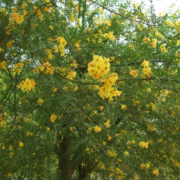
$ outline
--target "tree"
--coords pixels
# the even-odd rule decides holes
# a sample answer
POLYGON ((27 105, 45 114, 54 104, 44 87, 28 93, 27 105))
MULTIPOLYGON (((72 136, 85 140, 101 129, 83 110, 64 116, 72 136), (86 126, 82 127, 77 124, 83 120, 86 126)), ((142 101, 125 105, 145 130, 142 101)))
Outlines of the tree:
POLYGON ((98 1, 82 0, 74 1, 34 0, 14 1, 2 0, 0 11, 1 20, 0 41, 0 85, 1 89, 0 102, 0 130, 1 134, 0 143, 1 166, 0 171, 1 178, 10 179, 36 178, 57 179, 62 180, 79 179, 79 180, 100 178, 123 179, 177 179, 180 174, 179 143, 178 138, 180 134, 179 129, 180 124, 179 119, 180 104, 179 97, 179 52, 180 14, 179 10, 172 14, 168 13, 157 16, 153 12, 153 8, 148 9, 146 13, 142 11, 143 4, 132 4, 128 1, 123 3, 116 1, 98 1))

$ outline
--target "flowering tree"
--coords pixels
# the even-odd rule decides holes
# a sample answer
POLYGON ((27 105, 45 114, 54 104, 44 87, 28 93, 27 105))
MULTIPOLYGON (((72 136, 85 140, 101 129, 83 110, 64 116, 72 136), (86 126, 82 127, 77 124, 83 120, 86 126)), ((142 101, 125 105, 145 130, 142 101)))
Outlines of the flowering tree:
POLYGON ((62 180, 79 179, 79 180, 100 178, 123 179, 174 179, 180 176, 179 142, 178 138, 180 134, 179 128, 180 124, 179 119, 180 104, 179 97, 179 60, 180 30, 179 11, 163 14, 156 16, 153 9, 153 3, 146 12, 142 10, 143 4, 120 3, 116 1, 106 1, 80 0, 76 1, 32 0, 17 1, 2 0, 0 10, 1 21, 0 42, 0 125, 0 150, 1 160, 0 177, 7 179, 21 179, 25 178, 32 179, 57 179, 62 180))

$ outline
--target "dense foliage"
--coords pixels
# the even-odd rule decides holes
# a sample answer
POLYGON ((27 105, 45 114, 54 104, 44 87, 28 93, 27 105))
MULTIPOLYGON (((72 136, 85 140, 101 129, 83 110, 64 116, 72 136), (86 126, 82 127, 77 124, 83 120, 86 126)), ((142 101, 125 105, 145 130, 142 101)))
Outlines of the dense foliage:
POLYGON ((75 179, 135 179, 175 179, 180 177, 180 155, 179 151, 180 125, 179 117, 180 111, 179 89, 180 75, 179 67, 180 59, 180 11, 161 13, 158 17, 154 11, 152 2, 150 9, 142 9, 145 5, 133 4, 129 1, 123 3, 119 1, 81 0, 1 0, 0 9, 0 124, 0 178, 5 179, 52 179, 66 180, 75 179))

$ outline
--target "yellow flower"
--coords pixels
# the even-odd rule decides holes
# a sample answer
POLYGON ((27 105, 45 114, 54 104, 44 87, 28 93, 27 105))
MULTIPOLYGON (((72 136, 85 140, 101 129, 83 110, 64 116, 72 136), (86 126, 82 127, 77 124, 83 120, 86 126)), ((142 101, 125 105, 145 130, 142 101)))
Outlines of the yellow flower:
POLYGON ((130 70, 129 74, 133 76, 135 79, 138 75, 137 70, 130 70))
POLYGON ((147 170, 150 166, 150 164, 146 164, 146 168, 147 170))
POLYGON ((127 151, 125 151, 124 154, 125 156, 129 156, 129 152, 127 151))
POLYGON ((97 126, 96 127, 95 125, 94 130, 96 133, 101 131, 101 128, 97 126))
POLYGON ((151 68, 149 67, 145 68, 143 68, 143 74, 147 75, 147 74, 151 73, 151 68))
POLYGON ((0 46, 0 52, 4 52, 4 51, 0 46))
POLYGON ((5 45, 9 48, 10 47, 12 47, 12 43, 10 42, 9 42, 5 45))
POLYGON ((107 127, 105 128, 108 128, 110 127, 110 120, 107 120, 107 122, 103 124, 107 127))
POLYGON ((142 64, 140 65, 144 67, 149 67, 149 62, 145 60, 144 60, 142 64))
POLYGON ((135 142, 136 141, 132 140, 132 144, 135 144, 135 142))
POLYGON ((158 176, 159 174, 159 169, 155 169, 154 171, 153 169, 153 175, 154 175, 158 176))
POLYGON ((99 109, 102 110, 105 108, 102 106, 100 106, 99 109))
POLYGON ((44 70, 44 66, 41 65, 40 68, 41 72, 42 71, 44 70))
POLYGON ((142 171, 145 167, 145 164, 140 164, 140 168, 142 171))
POLYGON ((112 138, 111 136, 108 136, 108 137, 109 142, 112 138))
POLYGON ((23 147, 24 146, 23 142, 20 142, 19 140, 19 147, 23 147))
POLYGON ((24 18, 22 14, 20 17, 19 15, 17 19, 16 20, 17 24, 21 24, 24 20, 24 18))
POLYGON ((145 38, 144 37, 143 42, 147 44, 150 40, 150 38, 145 38))
POLYGON ((44 101, 41 99, 39 99, 38 102, 39 105, 41 106, 44 101))
POLYGON ((148 87, 147 92, 150 93, 151 91, 150 87, 149 89, 148 87))
POLYGON ((169 23, 171 27, 175 25, 174 24, 172 21, 169 23))
POLYGON ((103 141, 103 145, 106 145, 106 143, 107 142, 103 141))
POLYGON ((48 127, 45 128, 47 129, 45 130, 50 131, 50 128, 48 127))
POLYGON ((141 148, 148 148, 149 143, 147 142, 139 142, 140 149, 141 148))
POLYGON ((14 14, 13 12, 12 16, 11 14, 12 20, 16 20, 19 16, 19 14, 15 12, 14 14))
POLYGON ((127 105, 121 105, 121 109, 127 109, 127 105))
POLYGON ((7 64, 6 61, 2 61, 0 64, 0 68, 5 68, 7 64))
POLYGON ((53 27, 51 26, 48 27, 52 30, 53 30, 53 27))
POLYGON ((73 129, 73 127, 68 128, 70 129, 71 132, 73 129))
POLYGON ((177 20, 176 25, 180 25, 180 21, 178 21, 177 20))
POLYGON ((10 152, 13 148, 13 146, 11 144, 9 147, 10 152))
POLYGON ((50 120, 53 124, 56 119, 58 117, 54 114, 52 114, 50 118, 50 120))
POLYGON ((180 40, 177 40, 177 45, 180 45, 180 40))
POLYGON ((92 128, 88 128, 87 133, 90 133, 92 130, 92 128))

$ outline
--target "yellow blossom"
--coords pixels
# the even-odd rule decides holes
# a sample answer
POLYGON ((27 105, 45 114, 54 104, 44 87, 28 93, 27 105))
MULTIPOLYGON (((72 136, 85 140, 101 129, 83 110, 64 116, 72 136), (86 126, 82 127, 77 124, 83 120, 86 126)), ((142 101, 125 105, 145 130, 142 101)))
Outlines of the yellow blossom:
POLYGON ((39 105, 41 106, 44 101, 41 99, 39 99, 38 102, 39 105))
POLYGON ((94 130, 96 133, 101 131, 101 127, 97 126, 96 127, 95 125, 94 130))
POLYGON ((144 60, 142 64, 140 65, 144 67, 149 67, 149 61, 144 60))
POLYGON ((18 16, 16 20, 17 24, 21 24, 24 20, 24 16, 22 15, 20 16, 18 16))
POLYGON ((19 141, 19 147, 23 147, 24 146, 23 142, 19 141))
POLYGON ((103 141, 103 145, 106 145, 106 143, 107 142, 103 141))
POLYGON ((47 129, 45 130, 50 131, 50 128, 48 127, 45 128, 47 129))
POLYGON ((133 76, 135 79, 138 75, 137 70, 130 70, 129 74, 133 76))
POLYGON ((56 119, 58 117, 54 114, 52 114, 50 118, 50 120, 53 124, 56 119))
POLYGON ((13 146, 11 144, 9 147, 10 152, 13 148, 13 146))
POLYGON ((129 152, 127 151, 125 151, 124 154, 125 156, 129 156, 129 152))
POLYGON ((12 47, 12 43, 10 42, 9 42, 5 45, 9 48, 10 47, 12 47))
POLYGON ((159 174, 159 169, 155 169, 154 171, 153 169, 153 175, 158 176, 159 174))
POLYGON ((102 110, 105 108, 102 106, 100 106, 99 109, 102 110))

